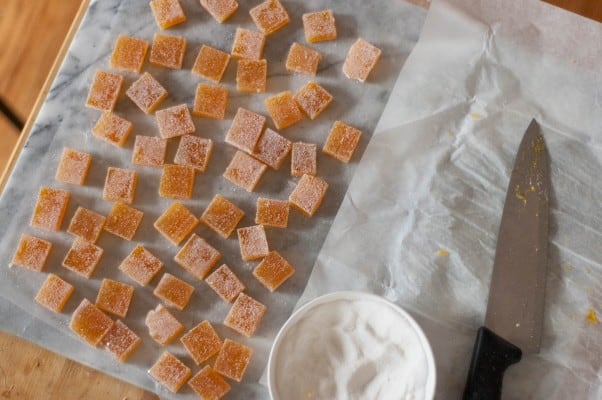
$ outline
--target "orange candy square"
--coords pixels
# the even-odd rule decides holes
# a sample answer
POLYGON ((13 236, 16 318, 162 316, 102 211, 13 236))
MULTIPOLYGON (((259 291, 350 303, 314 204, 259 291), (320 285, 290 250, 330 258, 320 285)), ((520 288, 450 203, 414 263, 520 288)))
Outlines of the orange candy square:
POLYGON ((141 222, 144 213, 129 206, 123 203, 116 202, 110 212, 105 222, 104 230, 112 234, 127 240, 132 240, 141 222))
POLYGON ((186 243, 176 255, 174 259, 178 265, 200 280, 204 279, 204 278, 220 259, 221 255, 218 250, 217 250, 203 239, 193 233, 186 243))
POLYGON ((126 94, 141 110, 147 114, 151 113, 167 98, 168 94, 167 90, 149 73, 147 71, 127 89, 126 94))
POLYGON ((186 37, 159 34, 155 33, 153 43, 151 49, 149 60, 152 65, 173 69, 181 69, 186 49, 186 37))
POLYGON ((261 93, 266 91, 267 75, 267 62, 265 59, 261 60, 242 59, 238 61, 237 76, 236 75, 237 88, 239 92, 250 93, 261 93))
POLYGON ((168 352, 164 352, 151 368, 150 367, 149 373, 152 377, 171 391, 171 392, 176 393, 186 382, 191 375, 191 370, 177 358, 168 352))
POLYGON ((350 79, 354 79, 364 83, 380 58, 381 54, 381 50, 371 44, 360 37, 352 46, 350 49, 343 65, 343 73, 350 79))
POLYGON ((153 167, 163 167, 167 147, 167 141, 162 138, 137 135, 135 139, 134 147, 132 157, 132 163, 137 165, 153 167))
POLYGON ((186 16, 178 0, 151 0, 149 3, 157 25, 162 29, 167 29, 175 25, 182 23, 186 21, 186 16))
POLYGON ((197 219, 185 206, 178 202, 174 202, 154 223, 154 227, 164 236, 174 244, 177 245, 196 227, 199 221, 197 219))
POLYGON ((293 43, 288 54, 285 66, 287 71, 300 73, 314 76, 316 75, 319 63, 322 57, 320 53, 314 50, 296 43, 293 43))
POLYGON ((335 121, 324 146, 322 152, 345 163, 349 162, 359 142, 362 133, 357 129, 339 121, 335 121))
POLYGON ((133 129, 133 123, 110 112, 104 112, 99 119, 93 128, 92 133, 98 138, 108 142, 119 148, 123 147, 133 129))
POLYGON ((92 346, 97 346, 102 339, 107 334, 114 324, 113 320, 105 314, 93 304, 84 298, 80 304, 73 313, 70 325, 70 329, 85 341, 92 346))
POLYGON ((56 231, 60 230, 70 197, 70 192, 63 190, 45 187, 41 187, 37 201, 30 224, 32 226, 51 231, 56 231))
POLYGON ((73 235, 81 238, 92 243, 95 243, 100 235, 105 224, 106 219, 103 215, 79 206, 71 220, 71 221, 67 231, 73 235))
POLYGON ((206 278, 206 283, 225 301, 230 303, 245 289, 245 285, 241 282, 231 269, 225 264, 223 264, 206 278))
POLYGON ((136 171, 127 170, 113 167, 109 167, 108 169, 103 192, 103 198, 105 201, 116 202, 122 202, 130 205, 133 202, 136 189, 138 177, 136 171))
POLYGON ((322 11, 304 14, 302 17, 305 35, 306 39, 308 43, 314 43, 323 41, 334 40, 337 38, 337 34, 335 20, 332 10, 325 10, 322 11))
POLYGON ((288 223, 289 207, 289 202, 285 200, 279 200, 263 198, 257 198, 257 208, 255 222, 257 224, 280 228, 286 228, 288 223))
POLYGON ((220 82, 226 69, 230 59, 230 55, 227 53, 203 44, 192 68, 192 73, 216 83, 220 82))
POLYGON ((166 139, 194 133, 196 129, 191 117, 190 112, 186 104, 180 104, 182 105, 175 106, 165 109, 160 110, 155 113, 157 123, 161 137, 166 139))
POLYGON ((213 141, 209 139, 206 139, 191 135, 186 135, 181 137, 179 145, 174 160, 174 164, 183 165, 194 168, 197 171, 202 173, 206 171, 213 148, 213 141))
POLYGON ((254 299, 244 293, 240 293, 230 310, 224 322, 225 325, 243 335, 250 338, 256 330, 267 310, 266 306, 254 299))
POLYGON ((230 385, 224 380, 220 374, 207 365, 187 382, 188 384, 195 393, 202 399, 206 399, 219 400, 228 393, 231 389, 230 385))
POLYGON ((232 57, 240 59, 250 59, 257 60, 261 59, 265 43, 265 36, 262 32, 253 31, 242 28, 237 28, 231 53, 232 57))
POLYGON ((74 291, 74 287, 72 285, 53 274, 49 274, 47 278, 38 292, 35 298, 36 302, 50 310, 56 313, 60 313, 64 307, 64 306, 74 291))
POLYGON ((142 286, 146 286, 161 269, 163 267, 163 263, 149 251, 139 244, 132 251, 123 261, 118 268, 130 278, 142 286))
POLYGON ((226 21, 238 8, 238 3, 234 0, 199 0, 202 6, 217 22, 222 23, 226 21))
POLYGON ((271 251, 254 270, 253 274, 270 292, 274 292, 278 287, 294 274, 295 270, 277 251, 271 251))
POLYGON ((80 238, 76 238, 62 263, 64 267, 86 278, 90 278, 90 277, 96 268, 100 260, 103 253, 103 249, 80 238))
POLYGON ((16 251, 13 257, 11 264, 17 266, 29 269, 35 271, 42 271, 46 264, 52 247, 52 243, 48 241, 32 236, 26 234, 22 234, 16 251))
POLYGON ((289 200, 292 206, 296 208, 308 217, 312 217, 319 207, 327 191, 328 185, 325 181, 319 178, 307 174, 302 176, 296 187, 289 197, 289 200))
POLYGON ((112 111, 114 108, 121 90, 123 79, 121 75, 100 70, 95 73, 94 79, 87 98, 86 106, 89 107, 104 111, 112 111))
POLYGON ((170 164, 165 164, 163 168, 163 172, 160 183, 159 192, 159 196, 166 198, 187 199, 191 198, 194 185, 195 169, 187 166, 170 164))
POLYGON ((117 320, 113 326, 103 338, 100 343, 102 347, 111 352, 118 361, 123 362, 137 349, 142 342, 139 336, 121 321, 117 320))
POLYGON ((147 314, 145 321, 149 331, 149 335, 158 343, 162 345, 168 345, 184 330, 184 326, 164 307, 159 304, 154 310, 150 310, 147 314))
POLYGON ((310 82, 303 87, 296 93, 294 97, 300 109, 312 120, 313 120, 327 108, 333 100, 333 96, 328 91, 318 84, 314 82, 310 82))
POLYGON ((287 12, 280 2, 279 0, 267 0, 256 6, 250 10, 250 14, 257 27, 264 32, 266 36, 282 28, 290 22, 290 18, 287 12))
POLYGON ((255 260, 267 256, 269 252, 269 248, 264 228, 261 224, 260 225, 252 226, 238 229, 237 231, 242 260, 246 261, 255 260))
POLYGON ((139 73, 144 62, 149 45, 147 41, 140 39, 123 35, 119 35, 112 55, 110 61, 111 68, 139 73))
POLYGON ((266 122, 266 118, 263 116, 245 109, 239 107, 230 128, 226 136, 225 141, 229 144, 249 153, 253 152, 258 141, 264 130, 266 122))
POLYGON ((91 164, 92 158, 90 154, 65 147, 63 150, 57 171, 55 177, 56 180, 67 183, 79 185, 83 185, 88 173, 91 164))
POLYGON ((202 117, 218 119, 224 119, 228 102, 228 88, 221 86, 217 86, 205 84, 199 84, 196 89, 195 100, 192 113, 193 115, 202 117))
POLYGON ((223 175, 226 179, 249 192, 252 192, 267 169, 266 165, 252 157, 244 153, 237 151, 234 156, 223 175))
POLYGON ((317 147, 315 144, 299 142, 297 143, 293 143, 292 147, 291 168, 291 175, 294 176, 313 175, 315 176, 317 172, 317 147))
POLYGON ((278 170, 283 164, 291 149, 291 142, 276 132, 267 127, 266 129, 258 141, 252 155, 275 170, 278 170))
POLYGON ((216 359, 214 366, 215 371, 216 371, 222 375, 239 382, 241 381, 251 358, 253 351, 251 348, 236 342, 229 339, 225 339, 216 359))
POLYGON ((183 310, 189 302, 194 291, 194 287, 184 281, 177 278, 169 273, 165 273, 162 277, 154 291, 153 294, 162 300, 168 305, 172 306, 180 310, 183 310))
POLYGON ((222 345, 222 342, 209 321, 205 320, 182 336, 180 340, 197 365, 201 364, 203 362, 219 352, 222 345))
POLYGON ((103 311, 116 315, 123 318, 126 316, 134 291, 134 287, 130 285, 109 279, 103 279, 102 283, 97 296, 96 302, 96 306, 103 311))
POLYGON ((270 115, 277 129, 284 129, 302 120, 303 116, 294 99, 293 94, 289 91, 284 91, 274 96, 270 97, 265 100, 265 104, 270 115))
POLYGON ((240 221, 244 216, 244 211, 222 196, 217 193, 200 218, 202 222, 225 239, 227 239, 234 230, 240 221))

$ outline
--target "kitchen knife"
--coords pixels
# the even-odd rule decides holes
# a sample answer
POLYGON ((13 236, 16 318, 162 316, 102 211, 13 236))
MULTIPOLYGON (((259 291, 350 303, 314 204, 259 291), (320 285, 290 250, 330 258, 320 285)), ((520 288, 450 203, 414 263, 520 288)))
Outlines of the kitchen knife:
POLYGON ((484 326, 478 331, 464 393, 463 400, 493 400, 501 398, 503 375, 507 367, 520 361, 522 354, 537 353, 540 349, 547 264, 548 222, 548 196, 549 178, 547 150, 537 122, 533 120, 527 129, 519 147, 507 191, 499 232, 484 326))

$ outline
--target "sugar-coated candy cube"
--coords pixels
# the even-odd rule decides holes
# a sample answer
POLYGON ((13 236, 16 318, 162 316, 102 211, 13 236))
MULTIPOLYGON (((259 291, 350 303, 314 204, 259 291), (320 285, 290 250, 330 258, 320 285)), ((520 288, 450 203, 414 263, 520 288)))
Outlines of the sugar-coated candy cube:
POLYGON ((137 135, 135 139, 134 147, 132 157, 132 163, 137 165, 155 167, 163 167, 165 156, 167 148, 167 140, 156 137, 137 135))
POLYGON ((193 168, 200 173, 205 172, 213 149, 213 140, 202 138, 191 135, 186 135, 181 137, 180 141, 174 160, 175 164, 188 166, 193 168))
POLYGON ((216 83, 220 82, 230 59, 230 54, 203 44, 192 68, 192 73, 216 83))
POLYGON ((112 167, 109 167, 108 169, 103 192, 103 199, 107 201, 116 202, 122 202, 130 205, 133 202, 136 189, 138 176, 136 172, 129 170, 112 167))
POLYGON ((303 117, 301 112, 299 109, 297 104, 294 99, 293 94, 289 91, 284 91, 274 96, 270 97, 265 100, 265 104, 270 115, 277 129, 283 129, 292 125, 300 121, 303 117))
POLYGON ((117 147, 123 147, 133 129, 133 124, 129 121, 110 112, 104 112, 99 119, 93 128, 93 135, 117 147))
POLYGON ((141 110, 147 114, 151 113, 167 98, 168 94, 167 90, 149 73, 147 71, 127 89, 126 94, 141 110))
POLYGON ((224 173, 223 176, 231 182, 240 187, 250 192, 252 192, 267 169, 266 165, 252 157, 240 151, 237 151, 224 173))
POLYGON ((112 234, 127 240, 132 240, 140 224, 143 217, 143 212, 133 208, 121 202, 116 202, 113 206, 105 222, 104 230, 112 234))
POLYGON ((159 304, 154 310, 150 310, 147 314, 145 321, 149 331, 149 335, 158 343, 162 345, 166 345, 171 343, 184 329, 184 327, 166 308, 159 304))
POLYGON ((197 116, 218 119, 224 119, 228 102, 228 89, 223 86, 219 86, 204 84, 201 83, 197 86, 192 114, 197 116))
POLYGON ((149 251, 139 244, 132 251, 122 262, 118 268, 130 278, 142 286, 146 286, 161 269, 163 267, 163 263, 149 251))
POLYGON ((176 255, 174 259, 177 264, 194 276, 201 280, 203 279, 221 258, 219 251, 197 235, 193 233, 186 243, 176 255))
POLYGON ((243 59, 252 59, 257 60, 261 59, 265 43, 265 36, 263 33, 242 28, 237 28, 231 53, 234 58, 243 59))
POLYGON ((114 73, 98 70, 95 74, 94 79, 87 98, 86 106, 100 110, 107 111, 112 111, 114 108, 121 90, 124 76, 114 73))
POLYGON ((253 352, 251 348, 226 338, 219 352, 214 365, 214 370, 222 375, 239 382, 241 381, 248 365, 253 352))
POLYGON ((257 27, 267 35, 268 35, 282 28, 290 22, 290 18, 287 12, 280 2, 279 0, 267 0, 262 3, 254 7, 250 11, 250 15, 257 27))
POLYGON ((174 244, 179 245, 190 232, 196 227, 199 222, 197 219, 185 206, 178 202, 175 202, 155 221, 154 226, 160 233, 174 244))
POLYGON ((349 162, 359 142, 362 133, 360 130, 336 120, 332 127, 328 137, 322 150, 326 154, 345 163, 349 162))
POLYGON ((288 54, 285 66, 288 71, 311 75, 312 76, 316 75, 319 63, 322 57, 319 52, 299 44, 295 42, 292 44, 288 54))
POLYGON ((301 110, 312 120, 313 120, 326 109, 326 108, 333 100, 333 96, 328 91, 318 84, 314 82, 310 82, 303 87, 296 93, 294 98, 301 110))
POLYGON ((303 176, 304 174, 311 175, 316 175, 317 171, 317 147, 315 144, 299 142, 297 143, 293 143, 292 147, 291 166, 291 176, 303 176))
POLYGON ((241 292, 233 304, 224 322, 225 325, 243 335, 250 338, 256 330, 267 310, 266 306, 258 301, 241 292))
POLYGON ((105 224, 106 219, 103 215, 79 206, 71 220, 68 230, 66 231, 89 242, 95 243, 100 235, 105 224))
POLYGON ((245 289, 245 285, 241 282, 231 269, 225 264, 223 264, 206 278, 206 283, 225 301, 230 303, 245 289))
POLYGON ((110 61, 111 68, 129 71, 139 73, 144 62, 149 45, 147 41, 140 39, 123 35, 119 35, 112 55, 110 61))
POLYGON ((17 266, 40 272, 45 266, 51 250, 52 248, 52 243, 48 241, 26 234, 22 234, 16 251, 13 257, 11 264, 17 266))
POLYGON ((156 380, 172 392, 175 393, 180 389, 192 374, 190 369, 178 359, 170 353, 166 351, 160 357, 150 369, 149 374, 156 380))
POLYGON ((83 185, 88 173, 91 164, 92 158, 90 154, 65 147, 63 150, 57 171, 55 177, 56 180, 77 185, 83 185))
POLYGON ((360 37, 352 46, 349 51, 343 65, 343 73, 350 79, 354 79, 364 83, 380 58, 381 54, 381 50, 371 44, 360 37))
POLYGON ((244 261, 249 261, 258 259, 264 257, 269 254, 269 249, 264 227, 260 225, 253 226, 237 229, 241 256, 244 261))
POLYGON ((199 0, 202 6, 214 19, 220 23, 224 22, 236 11, 238 7, 238 3, 234 0, 199 0))
POLYGON ((175 25, 182 23, 186 21, 186 16, 178 0, 150 0, 150 6, 156 22, 161 29, 167 29, 175 25))
POLYGON ((218 400, 222 398, 231 390, 230 386, 221 375, 208 365, 202 369, 188 381, 188 384, 195 393, 202 399, 207 399, 218 400))
POLYGON ((324 41, 334 40, 337 38, 337 34, 335 20, 332 10, 325 10, 322 11, 304 14, 302 17, 305 35, 306 39, 308 43, 314 43, 324 41))
POLYGON ((254 93, 266 92, 267 72, 267 61, 264 59, 260 60, 242 59, 238 61, 236 81, 237 83, 237 89, 239 92, 254 93))
POLYGON ((229 144, 249 153, 253 152, 258 141, 262 133, 263 133, 266 122, 266 118, 263 116, 245 109, 239 107, 230 128, 226 136, 225 141, 229 144))
POLYGON ((134 293, 134 287, 127 284, 109 279, 103 279, 102 283, 97 296, 96 302, 96 306, 103 311, 116 315, 123 318, 126 316, 132 298, 134 293))
POLYGON ((257 198, 257 208, 255 222, 257 224, 280 228, 286 228, 288 223, 289 207, 289 202, 285 200, 279 200, 263 198, 257 198))
POLYGON ((89 279, 96 268, 100 260, 103 253, 103 249, 78 237, 76 237, 70 249, 64 259, 62 263, 64 267, 73 271, 89 279))
POLYGON ((188 303, 194 291, 194 287, 184 281, 177 278, 169 273, 165 273, 162 277, 154 291, 153 294, 162 300, 168 305, 172 306, 180 310, 184 309, 188 303))
POLYGON ((74 291, 74 287, 70 284, 54 274, 49 274, 45 281, 39 290, 35 298, 36 302, 50 310, 56 313, 60 313, 64 307, 64 306, 74 291))
POLYGON ((281 284, 294 274, 295 270, 277 251, 271 251, 260 263, 254 270, 253 274, 270 292, 274 292, 281 284))
POLYGON ((153 42, 149 58, 150 63, 157 66, 173 69, 181 69, 186 49, 186 38, 181 36, 164 35, 155 33, 153 42))
POLYGON ((182 336, 180 340, 197 365, 201 364, 203 362, 219 352, 222 345, 222 342, 209 321, 205 320, 182 336))
POLYGON ((112 327, 114 323, 112 319, 105 314, 93 304, 84 298, 80 304, 73 313, 70 325, 70 329, 88 343, 93 346, 97 346, 99 343, 112 327))
POLYGON ((276 132, 267 127, 266 129, 258 141, 253 152, 251 153, 254 157, 276 170, 280 168, 291 149, 291 142, 276 132))
POLYGON ((200 218, 202 222, 225 239, 229 237, 244 216, 244 211, 221 195, 216 194, 200 218))
POLYGON ((141 338, 126 325, 118 319, 100 342, 100 345, 111 353, 118 361, 123 362, 137 349, 142 342, 141 338))
POLYGON ((159 195, 166 198, 187 199, 191 198, 194 185, 195 169, 189 166, 169 164, 164 164, 163 171, 161 178, 159 190, 159 195))
POLYGON ((326 193, 328 186, 327 182, 319 178, 305 174, 301 178, 296 187, 289 197, 289 200, 292 206, 296 208, 308 217, 312 217, 319 207, 326 193))
POLYGON ((166 139, 194 133, 196 129, 192 120, 189 109, 186 104, 180 104, 182 105, 175 106, 165 109, 160 110, 155 113, 156 119, 161 137, 166 139))
POLYGON ((64 190, 45 187, 41 187, 39 193, 30 224, 32 226, 51 231, 58 231, 61 227, 62 223, 68 204, 70 197, 70 192, 64 190))

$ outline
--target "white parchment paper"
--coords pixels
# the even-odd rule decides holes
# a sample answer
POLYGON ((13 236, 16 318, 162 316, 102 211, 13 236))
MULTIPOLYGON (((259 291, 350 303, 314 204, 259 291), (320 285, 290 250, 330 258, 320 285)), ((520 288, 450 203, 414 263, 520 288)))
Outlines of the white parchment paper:
POLYGON ((540 121, 551 159, 551 191, 549 267, 541 354, 529 355, 506 372, 503 399, 602 399, 602 326, 587 322, 589 309, 602 313, 602 190, 599 179, 602 169, 602 25, 535 0, 440 0, 432 5, 420 40, 404 66, 376 132, 363 157, 317 261, 301 304, 321 294, 346 288, 378 293, 410 310, 424 328, 434 350, 438 373, 437 399, 456 399, 461 397, 477 328, 483 324, 498 228, 509 177, 520 140, 532 117, 540 121))

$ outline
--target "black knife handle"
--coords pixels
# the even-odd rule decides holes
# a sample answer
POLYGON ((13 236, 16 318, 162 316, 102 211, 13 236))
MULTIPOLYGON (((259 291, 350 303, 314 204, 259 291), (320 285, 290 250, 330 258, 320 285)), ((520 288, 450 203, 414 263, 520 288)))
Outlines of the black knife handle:
POLYGON ((478 331, 463 397, 463 400, 499 400, 501 397, 502 383, 505 370, 511 365, 520 362, 522 355, 522 351, 517 347, 497 335, 492 331, 483 326, 478 331))

